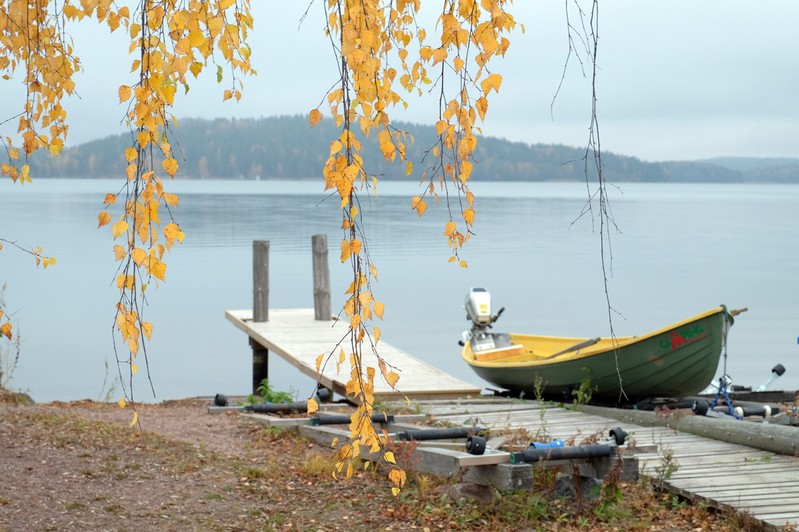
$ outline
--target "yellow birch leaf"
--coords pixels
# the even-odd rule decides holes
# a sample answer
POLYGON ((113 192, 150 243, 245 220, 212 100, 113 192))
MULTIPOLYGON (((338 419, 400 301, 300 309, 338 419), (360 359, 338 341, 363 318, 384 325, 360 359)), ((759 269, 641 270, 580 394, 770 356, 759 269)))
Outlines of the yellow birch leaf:
POLYGON ((123 85, 118 88, 119 99, 120 103, 122 103, 130 99, 131 95, 131 87, 123 85))
POLYGON ((163 196, 164 200, 168 205, 173 206, 178 206, 179 201, 179 197, 177 195, 169 193, 164 193, 163 196))
POLYGON ((397 496, 401 493, 401 489, 397 487, 392 487, 391 489, 392 495, 396 497, 397 496))
POLYGON ((151 339, 153 326, 151 322, 143 322, 141 326, 142 327, 142 331, 145 337, 149 340, 151 339))
POLYGON ((98 228, 108 224, 111 220, 111 218, 110 214, 106 211, 102 211, 102 212, 98 214, 98 228))
POLYGON ((153 276, 162 281, 165 281, 166 264, 160 261, 156 260, 151 264, 150 268, 150 272, 153 276))
POLYGON ((137 150, 131 147, 127 147, 125 151, 125 157, 127 162, 131 162, 137 158, 138 154, 137 150))
POLYGON ((355 239, 350 242, 349 247, 350 245, 350 250, 353 254, 358 255, 360 254, 362 244, 359 240, 355 239))
POLYGON ((235 0, 220 0, 219 5, 220 10, 223 10, 227 9, 232 6, 235 2, 235 0))
POLYGON ((134 410, 134 412, 132 420, 130 424, 130 427, 134 427, 138 422, 138 412, 134 410))
POLYGON ((464 209, 463 214, 464 220, 465 220, 467 224, 472 225, 474 222, 475 211, 472 209, 464 209))
POLYGON ((384 454, 384 459, 388 462, 392 464, 396 464, 396 460, 392 452, 387 450, 384 454))
POLYGON ((456 224, 451 219, 446 225, 444 234, 451 237, 455 235, 454 234, 456 229, 456 224))
POLYGON ((418 215, 421 217, 427 208, 426 202, 419 196, 414 196, 412 199, 412 209, 417 211, 418 215))
POLYGON ((119 245, 115 245, 113 249, 114 251, 115 256, 115 260, 119 261, 120 260, 126 256, 126 252, 124 248, 123 247, 119 245))
POLYGON ((381 331, 379 327, 374 327, 373 329, 374 343, 377 344, 379 343, 381 335, 381 331))
POLYGON ((137 374, 138 370, 138 365, 134 364, 131 364, 131 371, 133 375, 137 374))
POLYGON ((7 322, 0 326, 0 334, 1 334, 6 337, 6 338, 11 339, 12 335, 11 333, 12 329, 12 324, 7 322))
POLYGON ((399 375, 395 372, 392 371, 385 375, 385 378, 388 384, 394 389, 399 379, 399 375))
POLYGON ((137 139, 138 143, 141 148, 145 148, 150 142, 150 138, 151 138, 150 134, 146 131, 139 131, 137 134, 137 139))
POLYGON ((114 204, 116 201, 117 197, 115 194, 107 193, 105 197, 103 203, 106 204, 114 204))
POLYGON ((383 318, 384 309, 384 305, 383 303, 378 301, 379 302, 375 302, 373 309, 374 309, 374 313, 381 319, 383 318))
POLYGON ((178 168, 178 161, 171 157, 166 159, 162 162, 162 166, 166 172, 170 177, 174 177, 175 174, 178 168))
POLYGON ((321 121, 322 117, 322 113, 317 109, 314 109, 310 111, 309 116, 310 123, 312 127, 316 125, 321 121))
POLYGON ((459 264, 461 268, 467 268, 468 266, 466 261, 465 260, 461 260, 459 264))
POLYGON ((351 251, 349 243, 345 238, 341 244, 341 253, 340 258, 342 263, 347 261, 351 255, 351 251))
POLYGON ((316 400, 312 398, 309 398, 307 402, 307 412, 308 414, 312 414, 318 411, 319 406, 316 400))
POLYGON ((481 87, 484 94, 487 95, 492 88, 498 93, 502 80, 502 76, 496 73, 490 75, 484 80, 481 83, 481 87))
POLYGON ((316 370, 318 373, 321 372, 321 365, 324 359, 325 355, 324 353, 319 355, 316 359, 316 370))
POLYGON ((223 93, 223 101, 226 101, 232 98, 233 94, 231 90, 225 90, 223 93))
MULTIPOLYGON (((114 238, 116 238, 125 233, 126 233, 129 227, 128 223, 123 219, 118 222, 112 226, 112 234, 114 238)), ((105 211, 100 215, 104 214, 108 215, 108 220, 100 225, 104 225, 110 221, 110 215, 105 211)), ((101 222, 104 220, 101 218, 101 222)))
POLYGON ((141 266, 147 258, 147 254, 146 251, 140 248, 135 248, 131 253, 131 257, 136 265, 141 266))

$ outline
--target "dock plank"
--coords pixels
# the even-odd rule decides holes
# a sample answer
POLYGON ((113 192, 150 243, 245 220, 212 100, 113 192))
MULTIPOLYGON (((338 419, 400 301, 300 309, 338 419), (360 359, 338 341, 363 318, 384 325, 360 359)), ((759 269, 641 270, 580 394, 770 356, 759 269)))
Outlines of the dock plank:
MULTIPOLYGON (((337 355, 324 366, 321 373, 316 370, 317 356, 338 353, 340 343, 346 354, 350 351, 349 340, 345 339, 348 328, 347 324, 337 320, 326 321, 314 320, 314 309, 270 309, 268 322, 252 322, 252 310, 226 310, 226 318, 256 342, 287 361, 304 374, 313 378, 326 387, 342 396, 346 395, 346 383, 349 379, 349 363, 345 362, 339 373, 336 367, 337 355)), ((378 346, 380 356, 399 373, 398 392, 394 390, 378 375, 375 379, 375 397, 398 398, 404 395, 413 398, 458 397, 480 395, 480 388, 460 380, 440 370, 381 340, 378 346)), ((364 349, 363 357, 365 366, 378 367, 377 357, 369 349, 364 349)))

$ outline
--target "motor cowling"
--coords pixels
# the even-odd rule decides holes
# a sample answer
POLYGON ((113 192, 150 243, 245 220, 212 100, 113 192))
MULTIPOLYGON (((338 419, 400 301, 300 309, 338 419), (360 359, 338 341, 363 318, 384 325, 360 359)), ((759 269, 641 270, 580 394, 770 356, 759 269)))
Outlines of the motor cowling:
POLYGON ((486 327, 492 322, 491 309, 491 298, 489 293, 485 288, 473 287, 467 295, 465 303, 465 307, 467 315, 467 319, 471 321, 475 327, 480 328, 486 327))

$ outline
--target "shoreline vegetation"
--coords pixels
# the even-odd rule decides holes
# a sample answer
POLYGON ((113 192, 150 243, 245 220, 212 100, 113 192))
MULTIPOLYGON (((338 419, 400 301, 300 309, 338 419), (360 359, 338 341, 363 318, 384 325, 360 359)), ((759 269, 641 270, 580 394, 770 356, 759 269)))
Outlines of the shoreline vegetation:
MULTIPOLYGON (((306 117, 297 115, 250 119, 214 119, 186 118, 178 120, 176 152, 180 165, 175 177, 185 179, 292 179, 320 175, 331 142, 340 133, 331 120, 325 119, 312 129, 306 117)), ((610 182, 711 183, 799 183, 799 158, 720 157, 706 160, 649 162, 633 157, 603 151, 602 160, 606 179, 610 182)), ((493 137, 481 137, 474 155, 476 163, 472 177, 474 181, 503 182, 526 181, 583 181, 586 177, 593 178, 591 164, 586 165, 584 147, 513 142, 493 137)), ((32 176, 40 177, 69 178, 102 178, 125 173, 124 149, 130 144, 130 133, 124 133, 66 148, 57 158, 37 151, 31 159, 32 176)), ((408 144, 408 157, 414 169, 411 175, 406 175, 406 165, 386 163, 374 138, 362 139, 367 171, 381 179, 419 181, 431 161, 428 151, 437 138, 433 127, 399 122, 394 125, 412 135, 414 142, 408 144)))
POLYGON ((606 483, 602 489, 580 495, 560 493, 552 475, 537 475, 534 490, 490 493, 486 499, 456 478, 446 479, 409 471, 408 483, 398 497, 392 497, 384 472, 360 469, 350 481, 334 480, 331 474, 336 460, 332 450, 312 443, 291 430, 268 428, 233 412, 211 416, 206 413, 207 400, 195 399, 139 405, 140 427, 130 428, 130 411, 114 404, 89 401, 21 405, 5 390, 0 397, 0 530, 134 529, 205 530, 536 530, 758 530, 758 524, 745 514, 715 510, 659 489, 647 480, 629 484, 606 483))

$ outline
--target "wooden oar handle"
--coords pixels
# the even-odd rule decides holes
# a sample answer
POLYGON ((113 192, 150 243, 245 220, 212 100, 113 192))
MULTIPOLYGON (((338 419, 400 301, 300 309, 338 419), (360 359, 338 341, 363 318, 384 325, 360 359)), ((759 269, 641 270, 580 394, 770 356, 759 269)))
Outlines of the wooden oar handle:
POLYGON ((730 310, 729 313, 730 316, 734 317, 747 311, 748 311, 748 307, 742 307, 744 308, 730 310))

